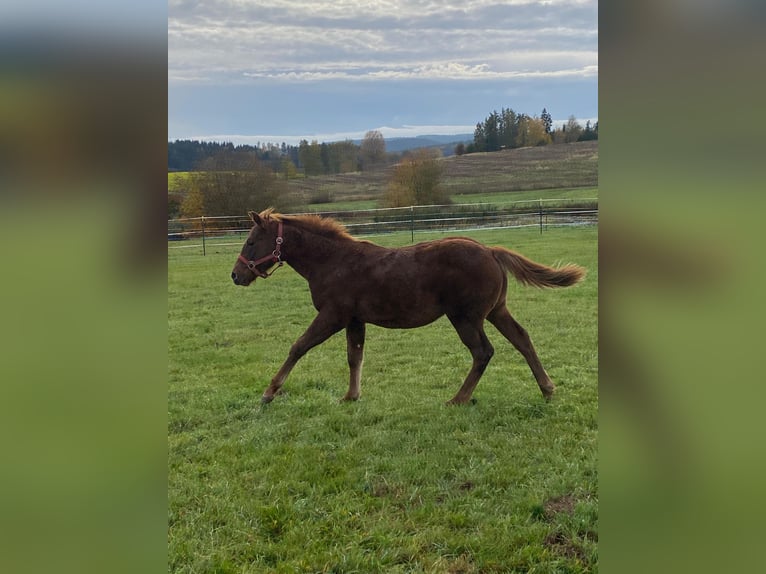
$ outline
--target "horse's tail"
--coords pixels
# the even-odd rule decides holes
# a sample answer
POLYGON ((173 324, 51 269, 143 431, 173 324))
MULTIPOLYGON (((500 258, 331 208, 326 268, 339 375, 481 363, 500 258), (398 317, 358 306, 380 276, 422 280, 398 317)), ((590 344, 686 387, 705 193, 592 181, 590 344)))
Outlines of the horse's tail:
POLYGON ((584 268, 574 264, 568 264, 558 268, 553 268, 533 261, 513 251, 500 247, 492 247, 492 251, 495 258, 504 270, 508 271, 522 284, 538 287, 567 287, 575 284, 584 278, 586 272, 584 268))

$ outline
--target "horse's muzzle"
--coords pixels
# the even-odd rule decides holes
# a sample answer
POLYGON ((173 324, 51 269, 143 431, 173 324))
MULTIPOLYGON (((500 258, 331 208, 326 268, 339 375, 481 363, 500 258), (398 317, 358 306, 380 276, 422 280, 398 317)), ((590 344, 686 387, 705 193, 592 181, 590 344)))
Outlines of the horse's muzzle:
POLYGON ((246 286, 247 286, 253 281, 248 281, 245 277, 239 276, 234 270, 231 274, 232 281, 233 281, 235 285, 246 286))

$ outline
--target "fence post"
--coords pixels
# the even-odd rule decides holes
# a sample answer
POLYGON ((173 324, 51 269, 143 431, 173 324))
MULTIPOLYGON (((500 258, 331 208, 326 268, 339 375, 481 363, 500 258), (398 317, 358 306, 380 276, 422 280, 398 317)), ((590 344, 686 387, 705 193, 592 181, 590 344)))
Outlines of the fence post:
POLYGON ((410 220, 411 226, 411 243, 414 243, 414 206, 410 205, 411 213, 411 222, 410 220))
POLYGON ((539 220, 540 234, 544 233, 543 232, 543 217, 542 202, 542 198, 540 198, 539 203, 539 220))
POLYGON ((204 214, 201 218, 202 237, 203 255, 204 256, 206 255, 205 234, 205 219, 204 214))

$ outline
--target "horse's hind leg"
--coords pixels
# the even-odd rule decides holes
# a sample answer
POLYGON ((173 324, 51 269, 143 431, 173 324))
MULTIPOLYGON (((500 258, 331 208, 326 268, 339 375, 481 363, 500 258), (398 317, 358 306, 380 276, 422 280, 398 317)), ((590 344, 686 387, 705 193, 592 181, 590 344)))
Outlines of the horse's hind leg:
POLYGON ((346 327, 347 349, 347 355, 350 372, 350 377, 349 388, 342 400, 357 400, 360 396, 360 389, 365 337, 365 325, 363 322, 353 319, 350 324, 346 327))
POLYGON ((501 304, 492 311, 487 318, 514 346, 525 358, 534 376, 545 399, 549 400, 554 393, 555 387, 549 376, 543 367, 539 359, 529 336, 525 329, 511 316, 505 305, 501 304))
POLYGON ((457 394, 447 404, 465 404, 470 400, 473 392, 479 380, 483 374, 494 353, 494 350, 483 329, 483 320, 473 321, 460 317, 449 317, 461 340, 468 347, 473 359, 472 367, 457 394))

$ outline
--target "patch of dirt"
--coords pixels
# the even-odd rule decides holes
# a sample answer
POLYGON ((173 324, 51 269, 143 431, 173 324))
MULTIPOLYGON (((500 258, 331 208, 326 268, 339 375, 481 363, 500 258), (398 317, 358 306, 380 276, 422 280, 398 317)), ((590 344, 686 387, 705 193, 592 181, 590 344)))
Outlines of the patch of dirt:
POLYGON ((463 554, 450 563, 447 568, 447 574, 471 574, 476 572, 476 567, 472 563, 470 556, 463 554))
POLYGON ((552 518, 557 514, 561 513, 572 514, 577 500, 574 495, 569 494, 552 498, 544 503, 543 508, 545 517, 550 520, 552 518))
MULTIPOLYGON (((598 542, 598 535, 596 531, 589 530, 569 536, 557 529, 546 537, 543 542, 544 546, 554 553, 561 556, 578 561, 584 564, 588 564, 589 558, 583 547, 588 542, 598 542)), ((543 518, 550 523, 556 523, 556 516, 561 514, 572 515, 579 500, 574 494, 565 494, 545 501, 541 508, 542 512, 538 517, 543 518)), ((589 498, 586 493, 585 498, 589 498)))
POLYGON ((546 537, 544 541, 544 545, 549 548, 552 552, 568 558, 575 559, 583 563, 587 563, 588 559, 582 548, 578 544, 568 539, 562 532, 554 532, 546 537))
POLYGON ((466 481, 459 485, 459 490, 464 491, 468 491, 472 490, 475 486, 475 484, 471 481, 466 481))

